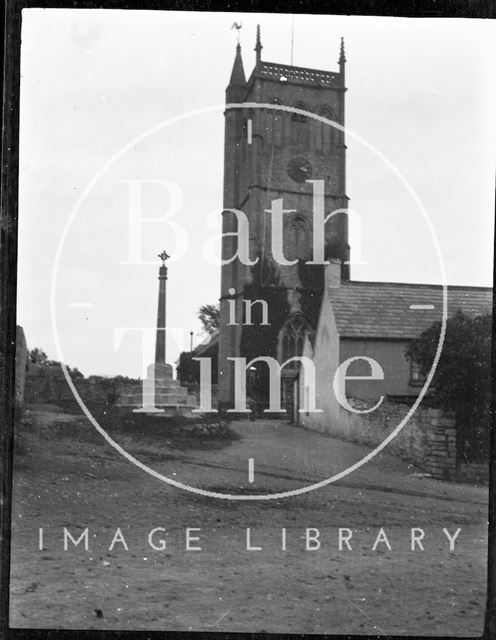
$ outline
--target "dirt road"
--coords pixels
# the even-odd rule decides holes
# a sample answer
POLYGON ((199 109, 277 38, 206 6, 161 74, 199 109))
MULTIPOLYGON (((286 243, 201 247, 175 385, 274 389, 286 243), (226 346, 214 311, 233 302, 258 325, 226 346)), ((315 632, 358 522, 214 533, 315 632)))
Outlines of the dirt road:
MULTIPOLYGON (((201 497, 162 483, 122 458, 83 419, 35 413, 35 429, 24 437, 24 451, 15 460, 13 523, 11 625, 18 627, 59 627, 63 628, 290 632, 294 633, 478 635, 482 632, 486 571, 487 488, 440 482, 415 475, 416 469, 385 453, 338 482, 312 492, 278 500, 241 502, 201 497), (77 546, 67 537, 64 551, 64 526, 75 541, 83 535, 77 546), (412 532, 421 539, 412 551, 412 532), (450 539, 460 529, 450 552, 450 539), (40 527, 44 534, 40 550, 40 527)), ((134 455, 154 469, 184 483, 233 494, 290 491, 328 477, 361 459, 370 450, 278 422, 233 423, 240 438, 223 447, 177 448, 148 440, 133 448, 134 455), (254 482, 248 482, 248 459, 254 459, 254 482)))

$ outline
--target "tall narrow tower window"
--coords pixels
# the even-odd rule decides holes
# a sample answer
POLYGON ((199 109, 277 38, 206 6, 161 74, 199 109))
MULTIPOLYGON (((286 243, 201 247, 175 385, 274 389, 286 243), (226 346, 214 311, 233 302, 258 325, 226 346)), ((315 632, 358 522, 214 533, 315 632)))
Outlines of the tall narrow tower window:
POLYGON ((246 157, 247 148, 248 126, 246 118, 243 121, 242 143, 242 153, 243 161, 246 157))
MULTIPOLYGON (((293 112, 291 116, 291 143, 295 145, 300 149, 307 149, 309 146, 310 125, 308 116, 302 113, 293 112)), ((302 103, 298 103, 295 108, 304 111, 309 111, 308 107, 302 103)))
MULTIPOLYGON (((333 125, 320 121, 316 121, 316 138, 315 142, 317 150, 327 153, 333 150, 336 143, 336 135, 338 132, 333 125)), ((319 110, 319 115, 333 122, 336 122, 336 116, 330 108, 325 107, 319 110)))
MULTIPOLYGON (((284 112, 277 109, 270 109, 267 113, 266 125, 267 131, 267 137, 269 144, 273 144, 275 146, 281 146, 283 139, 283 118, 284 112)), ((282 104, 278 98, 274 98, 270 102, 275 105, 282 104)))
POLYGON ((296 216, 291 221, 286 235, 287 243, 286 241, 285 253, 290 260, 299 259, 305 260, 308 256, 309 246, 309 226, 307 220, 301 216, 296 216))

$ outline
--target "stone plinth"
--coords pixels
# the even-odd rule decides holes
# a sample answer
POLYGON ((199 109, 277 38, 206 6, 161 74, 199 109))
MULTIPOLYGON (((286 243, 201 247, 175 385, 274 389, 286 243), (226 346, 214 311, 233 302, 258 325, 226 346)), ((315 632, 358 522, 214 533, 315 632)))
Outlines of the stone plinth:
POLYGON ((172 378, 172 366, 164 363, 156 363, 148 366, 147 377, 137 391, 123 395, 119 405, 132 408, 134 412, 171 416, 184 415, 190 415, 192 411, 198 407, 196 396, 188 394, 188 390, 177 381, 172 378))

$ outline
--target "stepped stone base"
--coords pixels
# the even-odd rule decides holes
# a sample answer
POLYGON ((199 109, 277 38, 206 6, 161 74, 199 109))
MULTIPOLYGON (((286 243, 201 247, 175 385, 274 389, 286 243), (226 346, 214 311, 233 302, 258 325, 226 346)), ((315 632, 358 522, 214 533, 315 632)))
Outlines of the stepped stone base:
POLYGON ((199 414, 192 411, 198 408, 196 396, 188 394, 188 390, 177 381, 172 378, 172 366, 168 364, 150 364, 147 369, 147 377, 139 387, 133 392, 123 395, 119 403, 120 406, 132 408, 134 413, 144 413, 152 415, 172 417, 177 416, 194 416, 199 414))

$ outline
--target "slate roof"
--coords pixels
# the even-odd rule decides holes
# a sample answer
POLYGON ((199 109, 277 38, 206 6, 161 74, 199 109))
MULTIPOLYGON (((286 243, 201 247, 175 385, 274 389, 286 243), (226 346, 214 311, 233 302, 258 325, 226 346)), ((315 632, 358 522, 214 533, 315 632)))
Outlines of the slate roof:
MULTIPOLYGON (((350 281, 335 289, 330 289, 329 293, 340 337, 390 339, 410 339, 417 336, 434 322, 442 319, 442 287, 438 285, 394 283, 385 283, 350 281), (433 306, 433 308, 411 309, 411 305, 433 306)), ((454 315, 459 308, 469 317, 491 312, 493 296, 492 288, 478 287, 448 286, 448 316, 454 315)))

